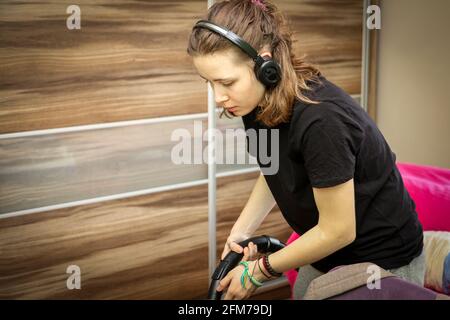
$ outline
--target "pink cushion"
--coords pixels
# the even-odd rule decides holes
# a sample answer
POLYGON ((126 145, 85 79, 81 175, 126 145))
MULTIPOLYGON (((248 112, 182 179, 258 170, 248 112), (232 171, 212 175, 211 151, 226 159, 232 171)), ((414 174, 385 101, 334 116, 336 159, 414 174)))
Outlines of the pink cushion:
POLYGON ((408 163, 397 163, 400 172, 406 188, 416 205, 416 209, 419 219, 422 224, 424 231, 450 231, 450 169, 441 168, 430 166, 410 164, 408 163))
MULTIPOLYGON (((416 205, 416 210, 419 219, 422 224, 424 231, 432 230, 437 231, 450 231, 450 169, 407 163, 396 163, 401 175, 405 186, 416 205)), ((288 270, 285 274, 292 289, 297 276, 297 270, 288 270)), ((300 236, 294 231, 286 242, 288 244, 296 240, 300 236)))
MULTIPOLYGON (((295 282, 297 277, 298 272, 294 269, 284 272, 284 274, 288 280, 289 283, 291 288, 293 288, 295 282)), ((293 232, 290 236, 286 243, 286 245, 288 245, 297 239, 300 236, 295 232, 293 232)), ((292 293, 293 294, 292 289, 291 292, 291 299, 293 299, 292 293)))

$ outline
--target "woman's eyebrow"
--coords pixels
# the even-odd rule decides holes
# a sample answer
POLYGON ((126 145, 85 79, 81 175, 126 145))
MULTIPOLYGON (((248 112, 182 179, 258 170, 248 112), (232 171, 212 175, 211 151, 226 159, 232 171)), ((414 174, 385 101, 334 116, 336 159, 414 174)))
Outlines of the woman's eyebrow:
MULTIPOLYGON (((224 78, 220 79, 215 79, 212 81, 221 81, 234 80, 234 78, 224 78)), ((200 77, 204 79, 204 80, 208 80, 207 79, 200 75, 200 77)))

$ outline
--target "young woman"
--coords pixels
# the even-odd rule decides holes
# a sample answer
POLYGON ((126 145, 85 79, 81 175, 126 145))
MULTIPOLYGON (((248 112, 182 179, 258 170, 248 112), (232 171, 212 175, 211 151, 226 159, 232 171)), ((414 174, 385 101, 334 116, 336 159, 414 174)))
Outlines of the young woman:
POLYGON ((300 267, 294 290, 294 298, 301 298, 312 280, 337 266, 365 262, 372 262, 410 281, 423 285, 424 275, 423 232, 415 210, 415 205, 404 186, 395 162, 396 158, 380 131, 364 110, 343 90, 326 79, 317 68, 296 57, 293 53, 291 35, 279 10, 270 1, 254 0, 235 0, 216 3, 209 9, 205 19, 195 25, 189 39, 188 52, 199 75, 207 81, 213 89, 217 105, 224 108, 224 113, 229 116, 242 117, 246 129, 279 130, 279 170, 274 174, 260 174, 248 201, 231 231, 224 248, 222 258, 231 250, 244 253, 243 263, 232 269, 221 282, 218 291, 228 289, 224 299, 247 299, 261 283, 277 276, 288 270, 300 267), (276 203, 288 223, 301 237, 285 248, 265 258, 254 260, 257 248, 252 244, 242 249, 237 243, 251 236, 276 203))

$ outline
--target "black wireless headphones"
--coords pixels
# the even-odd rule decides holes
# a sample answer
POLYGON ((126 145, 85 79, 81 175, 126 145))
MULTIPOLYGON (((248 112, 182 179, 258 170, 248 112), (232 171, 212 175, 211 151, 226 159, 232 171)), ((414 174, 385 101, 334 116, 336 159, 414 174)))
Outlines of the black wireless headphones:
POLYGON ((222 36, 230 41, 250 56, 255 63, 254 71, 257 78, 267 88, 272 88, 276 86, 281 79, 281 69, 278 63, 268 57, 261 57, 254 48, 240 37, 231 31, 212 22, 204 20, 200 20, 195 24, 194 28, 204 28, 214 32, 222 36))

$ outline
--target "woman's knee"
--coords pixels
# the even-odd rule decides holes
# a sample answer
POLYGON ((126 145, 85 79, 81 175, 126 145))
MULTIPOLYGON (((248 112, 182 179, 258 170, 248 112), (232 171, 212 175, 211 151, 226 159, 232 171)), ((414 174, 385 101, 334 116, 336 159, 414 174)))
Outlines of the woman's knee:
POLYGON ((424 250, 422 254, 412 260, 408 265, 398 268, 389 270, 389 271, 402 278, 408 281, 416 284, 420 286, 424 286, 424 282, 426 269, 426 264, 424 250))
POLYGON ((324 274, 310 265, 306 265, 304 266, 299 268, 299 271, 296 280, 294 284, 293 293, 293 299, 295 300, 299 300, 303 299, 304 296, 310 283, 316 278, 324 274))

